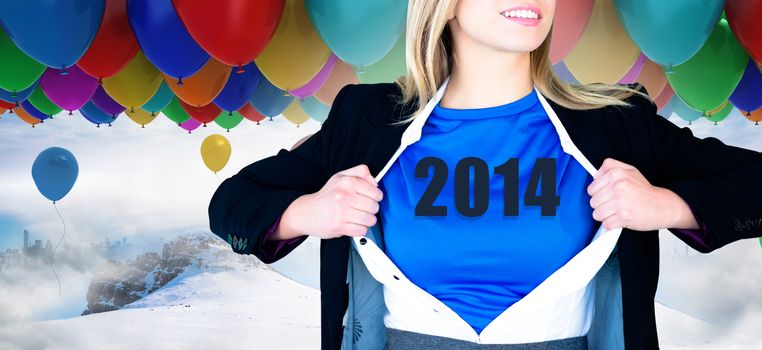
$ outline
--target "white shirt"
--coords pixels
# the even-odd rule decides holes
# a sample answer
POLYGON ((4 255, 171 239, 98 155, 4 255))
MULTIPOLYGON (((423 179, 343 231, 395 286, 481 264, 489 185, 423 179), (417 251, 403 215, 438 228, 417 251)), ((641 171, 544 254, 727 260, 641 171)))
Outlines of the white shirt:
MULTIPOLYGON (((595 305, 595 287, 594 278, 613 251, 623 228, 607 230, 601 224, 591 243, 524 297, 509 307, 477 334, 469 324, 445 304, 410 281, 375 242, 373 236, 353 237, 353 244, 372 277, 383 285, 383 296, 387 311, 383 318, 385 327, 464 340, 482 344, 504 344, 537 342, 586 335, 590 329, 595 305)), ((433 109, 440 101, 449 82, 448 77, 424 109, 404 131, 399 148, 375 178, 378 183, 407 146, 420 140, 422 127, 433 109)), ((541 93, 533 88, 559 135, 563 151, 571 155, 593 176, 597 171, 573 143, 558 117, 541 93)))

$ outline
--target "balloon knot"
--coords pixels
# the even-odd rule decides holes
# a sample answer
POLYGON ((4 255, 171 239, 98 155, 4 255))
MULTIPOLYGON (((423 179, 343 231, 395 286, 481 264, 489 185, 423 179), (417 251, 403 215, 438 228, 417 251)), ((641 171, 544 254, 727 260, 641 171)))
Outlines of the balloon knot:
POLYGON ((16 91, 13 91, 12 93, 12 97, 15 97, 13 98, 17 97, 16 91))
POLYGON ((245 72, 245 70, 242 65, 239 65, 238 70, 237 69, 236 73, 240 74, 245 72))
POLYGON ((99 77, 98 84, 101 85, 103 84, 103 81, 101 77, 99 77))
POLYGON ((68 75, 69 73, 66 69, 66 67, 62 67, 62 72, 61 70, 60 75, 68 75))
POLYGON ((229 111, 229 112, 228 116, 232 116, 232 111, 229 111))
POLYGON ((151 112, 151 117, 155 117, 155 112, 151 112))
POLYGON ((97 128, 101 127, 99 125, 99 124, 96 124, 97 128))
POLYGON ((19 107, 20 105, 18 101, 16 101, 15 104, 16 107, 19 107))
POLYGON ((116 114, 112 114, 112 119, 113 121, 116 117, 116 114))
POLYGON ((227 128, 227 132, 230 132, 229 128, 228 130, 227 128))
POLYGON ((191 131, 189 129, 188 133, 191 134, 191 131))
POLYGON ((204 122, 203 127, 207 127, 206 122, 205 124, 204 122))
POLYGON ((183 85, 182 77, 179 77, 178 80, 177 85, 183 85))
POLYGON ((14 114, 14 110, 12 109, 10 109, 9 112, 9 114, 14 114))
POLYGON ((130 113, 135 113, 134 107, 131 107, 130 113))
POLYGON ((141 124, 141 128, 144 128, 144 124, 141 124))
POLYGON ((260 125, 260 122, 258 121, 257 120, 256 125, 260 125))
POLYGON ((73 115, 72 111, 70 110, 68 115, 73 115))
POLYGON ((746 116, 751 116, 750 111, 747 111, 746 114, 746 116))
POLYGON ((108 123, 108 126, 110 127, 113 125, 110 123, 108 123))

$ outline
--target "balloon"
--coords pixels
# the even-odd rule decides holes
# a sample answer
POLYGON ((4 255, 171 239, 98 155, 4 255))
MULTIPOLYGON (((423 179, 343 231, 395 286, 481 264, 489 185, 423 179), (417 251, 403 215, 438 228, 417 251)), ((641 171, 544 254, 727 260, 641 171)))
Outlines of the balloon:
POLYGON ((192 118, 190 118, 186 121, 181 123, 179 126, 185 130, 187 130, 189 134, 190 134, 192 130, 194 130, 199 127, 202 124, 196 120, 192 118))
POLYGON ((127 0, 108 0, 100 27, 92 43, 81 59, 76 64, 89 75, 100 79, 114 75, 126 66, 138 52, 139 47, 130 27, 127 12, 127 0))
POLYGON ((38 84, 37 82, 31 86, 21 91, 13 92, 0 89, 0 100, 12 103, 15 105, 19 105, 20 102, 26 100, 34 91, 37 88, 38 84))
POLYGON ((259 70, 253 62, 243 67, 246 70, 242 73, 230 74, 229 78, 221 92, 214 98, 213 102, 222 109, 228 111, 234 111, 240 109, 246 104, 256 88, 261 75, 259 70))
POLYGON ((111 127, 111 123, 119 116, 107 113, 99 109, 92 101, 88 101, 86 104, 79 109, 80 113, 89 121, 94 124, 98 127, 102 124, 107 124, 111 127))
POLYGON ((228 131, 236 126, 241 122, 244 117, 237 111, 232 112, 232 115, 224 111, 213 121, 218 125, 228 131))
POLYGON ((246 119, 257 122, 258 126, 260 121, 264 120, 265 116, 264 116, 257 111, 250 103, 247 103, 244 107, 239 110, 238 112, 246 118, 246 119))
POLYGON ((28 55, 49 67, 61 68, 65 70, 76 63, 84 54, 91 44, 101 24, 105 8, 105 0, 32 1, 24 1, 20 0, 10 1, 0 1, 0 23, 17 46, 28 55))
POLYGON ((40 85, 46 96, 58 106, 66 110, 70 111, 78 109, 84 105, 93 95, 98 86, 98 80, 88 75, 76 65, 68 69, 66 73, 59 69, 51 68, 47 68, 40 80, 40 85))
POLYGON ((696 55, 686 62, 673 68, 673 72, 667 74, 667 79, 674 90, 691 108, 705 112, 713 109, 727 100, 735 89, 742 77, 749 58, 743 48, 733 35, 726 21, 720 20, 706 43, 696 55))
POLYGON ((309 117, 321 123, 327 119, 328 114, 330 110, 330 106, 325 105, 319 101, 314 97, 310 96, 303 100, 305 101, 300 101, 300 105, 303 110, 309 115, 309 117))
POLYGON ((393 82, 399 77, 406 74, 405 41, 405 32, 397 40, 395 45, 388 54, 373 64, 366 67, 356 69, 357 75, 352 77, 355 84, 358 80, 363 83, 374 83, 393 82))
POLYGON ((160 87, 162 81, 160 72, 156 69, 144 55, 139 51, 128 65, 123 69, 113 76, 103 79, 103 87, 108 94, 116 101, 120 104, 131 109, 138 107, 148 102, 160 87))
POLYGON ((762 108, 761 108, 754 111, 741 111, 741 114, 747 119, 755 122, 755 125, 758 125, 759 122, 762 121, 762 108))
POLYGON ((174 97, 172 91, 168 86, 165 81, 162 80, 160 87, 150 100, 140 108, 149 112, 154 115, 164 109, 171 102, 174 97))
POLYGON ((205 164, 212 172, 216 173, 223 169, 229 160, 232 148, 228 140, 223 135, 217 134, 213 134, 206 137, 203 141, 200 149, 202 158, 205 164))
POLYGON ((63 110, 53 103, 45 94, 40 85, 38 85, 33 92, 27 99, 35 108, 47 115, 51 116, 51 117, 61 112, 63 110))
POLYGON ((762 107, 762 72, 760 72, 753 60, 749 59, 743 75, 739 83, 736 87, 729 99, 733 105, 742 110, 755 110, 762 107))
POLYGON ((570 84, 581 84, 568 69, 563 61, 557 64, 553 65, 552 68, 557 77, 562 80, 570 84))
POLYGON ((46 119, 50 118, 50 115, 48 115, 42 112, 37 109, 27 100, 26 100, 21 103, 21 105, 26 112, 33 117, 40 120, 41 122, 46 119))
POLYGON ((729 101, 725 101, 722 105, 714 110, 707 113, 707 119, 713 122, 717 125, 717 122, 721 121, 727 117, 733 109, 734 107, 729 101))
MULTIPOLYGON (((338 59, 328 79, 313 96, 314 97, 321 102, 328 105, 332 104, 339 90, 346 85, 351 84, 357 84, 358 80, 353 68, 349 65, 339 60, 338 59)), ((367 68, 364 72, 368 72, 367 68)))
POLYGON ((32 176, 37 188, 42 195, 54 203, 60 200, 66 196, 72 188, 76 181, 79 169, 77 161, 73 154, 66 149, 59 147, 50 147, 38 154, 32 166, 32 176))
POLYGON ((627 34, 620 22, 613 5, 612 0, 601 0, 595 2, 589 22, 583 35, 577 44, 564 60, 566 66, 576 79, 585 84, 598 82, 605 83, 616 83, 630 70, 640 55, 640 51, 627 34))
POLYGON ((300 87, 307 83, 323 68, 331 53, 329 49, 315 30, 308 17, 303 0, 287 0, 283 14, 271 41, 264 51, 256 57, 255 61, 262 74, 274 85, 281 89, 286 91, 300 87))
POLYGON ((181 85, 178 80, 173 78, 165 74, 163 74, 166 81, 170 88, 179 99, 191 105, 198 106, 205 106, 212 102, 219 94, 225 86, 230 76, 231 68, 211 57, 207 62, 198 72, 191 76, 184 79, 181 85))
POLYGON ((649 95, 652 99, 656 96, 659 96, 666 86, 668 86, 666 77, 662 66, 646 58, 643 68, 636 81, 645 86, 646 89, 649 95))
POLYGON ((642 70, 647 59, 647 57, 641 53, 635 63, 625 75, 625 76, 620 79, 618 83, 627 84, 631 84, 636 82, 638 77, 642 71, 642 70))
POLYGON ((297 99, 293 99, 292 101, 282 113, 285 118, 289 121, 299 126, 299 124, 303 123, 310 119, 309 115, 306 113, 300 105, 297 99))
POLYGON ((304 0, 310 20, 332 52, 342 60, 356 66, 364 67, 374 63, 386 55, 391 49, 404 29, 407 10, 407 1, 371 0, 358 1, 354 0, 304 0))
POLYGON ((5 109, 3 110, 8 110, 10 114, 14 114, 13 109, 17 107, 16 106, 15 103, 11 103, 4 101, 0 99, 0 108, 5 109))
POLYGON ((699 51, 714 29, 716 24, 720 19, 724 0, 695 1, 691 0, 674 0, 670 1, 656 0, 614 0, 619 18, 630 37, 645 54, 652 60, 666 67, 669 73, 672 67, 679 65, 685 62, 699 51))
POLYGON ((96 91, 91 98, 91 101, 102 111, 113 116, 115 116, 121 113, 125 110, 125 107, 119 104, 110 97, 106 92, 102 86, 99 86, 96 91))
POLYGON ((167 116, 171 120, 181 126, 181 124, 191 118, 183 108, 180 101, 177 97, 173 97, 170 102, 161 112, 167 116))
POLYGON ((0 89, 6 90, 11 92, 24 90, 34 84, 39 78, 45 70, 45 65, 41 64, 27 55, 19 49, 15 45, 4 31, 0 27, 0 89))
POLYGON ((126 115, 133 121, 141 126, 143 129, 145 125, 150 123, 155 120, 155 116, 151 113, 139 108, 137 108, 132 111, 125 112, 126 115))
POLYGON ((260 113, 269 117, 273 117, 282 113, 292 100, 294 100, 294 97, 276 87, 263 77, 259 82, 257 88, 249 101, 254 108, 260 113))
POLYGON ((318 73, 316 76, 311 79, 308 83, 303 86, 289 91, 290 94, 301 99, 302 99, 315 93, 327 80, 329 76, 335 65, 337 59, 335 55, 331 54, 328 60, 322 69, 318 73))
POLYGON ((552 29, 552 38, 550 46, 550 61, 555 65, 562 61, 580 40, 586 28, 592 12, 595 0, 564 0, 556 2, 555 12, 552 29))
POLYGON ((212 103, 205 106, 198 107, 190 105, 180 100, 180 103, 183 109, 194 119, 202 123, 205 128, 206 124, 214 121, 221 112, 221 109, 212 103))
POLYGON ((671 106, 667 103, 665 106, 660 109, 657 110, 657 114, 662 117, 666 119, 669 119, 674 112, 673 111, 671 106))
POLYGON ((130 0, 127 4, 128 17, 132 28, 143 52, 147 57, 162 73, 175 78, 179 78, 179 81, 194 74, 211 58, 192 38, 178 16, 170 0, 130 0))
POLYGON ((702 113, 691 108, 690 108, 676 93, 670 101, 669 104, 672 109, 677 116, 682 119, 689 122, 690 125, 693 121, 698 119, 702 117, 702 113))
POLYGON ((0 116, 2 116, 7 110, 2 108, 0 108, 0 116))
POLYGON ((24 107, 19 106, 14 109, 15 110, 15 114, 23 121, 29 124, 33 127, 37 124, 42 122, 41 120, 34 117, 23 108, 24 107))
POLYGON ((730 27, 739 41, 754 60, 758 62, 762 62, 762 27, 759 22, 762 17, 762 5, 759 1, 737 0, 728 0, 725 5, 725 9, 730 27))
POLYGON ((281 19, 284 10, 285 0, 253 1, 225 0, 173 0, 174 7, 191 36, 210 54, 216 59, 230 66, 239 66, 238 72, 246 71, 242 66, 252 62, 263 51, 270 41, 281 19))
POLYGON ((660 94, 654 99, 652 99, 656 105, 658 110, 663 108, 667 105, 674 95, 674 92, 672 88, 667 84, 660 94))

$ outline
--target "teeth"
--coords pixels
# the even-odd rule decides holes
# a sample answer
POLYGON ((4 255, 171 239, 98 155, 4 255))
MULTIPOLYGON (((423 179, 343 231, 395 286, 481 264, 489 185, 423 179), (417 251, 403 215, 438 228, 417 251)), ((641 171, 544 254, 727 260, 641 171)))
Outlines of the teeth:
POLYGON ((538 19, 539 15, 535 12, 530 10, 510 10, 512 11, 507 11, 502 14, 507 17, 524 18, 538 19))

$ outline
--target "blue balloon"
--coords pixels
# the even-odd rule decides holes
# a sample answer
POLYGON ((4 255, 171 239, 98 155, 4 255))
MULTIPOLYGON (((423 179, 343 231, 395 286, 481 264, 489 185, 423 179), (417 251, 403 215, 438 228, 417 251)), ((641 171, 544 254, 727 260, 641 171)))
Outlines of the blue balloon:
POLYGON ((333 53, 343 61, 358 67, 368 66, 378 61, 391 51, 404 29, 407 12, 408 2, 400 0, 305 0, 305 4, 309 18, 321 37, 329 47, 333 53))
POLYGON ((110 126, 113 121, 118 117, 104 112, 95 105, 92 101, 88 101, 84 106, 79 109, 80 113, 89 121, 99 127, 100 124, 107 124, 110 126))
POLYGON ((762 107, 762 73, 757 67, 753 59, 750 59, 741 80, 728 100, 737 108, 744 111, 754 111, 762 107))
POLYGON ((303 101, 299 101, 300 105, 305 112, 313 119, 321 123, 327 119, 328 114, 330 110, 330 106, 325 105, 313 96, 307 96, 303 101))
POLYGON ((76 0, 56 1, 2 0, 0 4, 0 24, 18 48, 34 59, 47 66, 59 69, 65 69, 75 64, 85 53, 93 41, 102 21, 106 4, 105 0, 76 0))
POLYGON ((34 91, 39 83, 39 78, 33 85, 26 89, 21 91, 13 92, 2 89, 0 89, 0 100, 11 103, 16 103, 16 105, 20 105, 22 101, 26 100, 34 91))
POLYGON ((657 111, 657 115, 659 115, 666 119, 669 119, 673 113, 673 110, 671 105, 669 104, 671 103, 667 103, 666 105, 659 110, 657 111))
POLYGON ((41 120, 41 121, 50 118, 50 115, 48 115, 40 111, 33 105, 27 100, 24 100, 21 104, 24 110, 34 117, 41 120))
POLYGON ((632 40, 649 59, 665 67, 670 71, 672 67, 685 62, 699 51, 715 28, 721 17, 725 0, 706 0, 702 1, 688 0, 614 0, 615 7, 622 24, 632 40))
POLYGON ((684 120, 689 122, 689 125, 693 121, 698 119, 702 117, 702 111, 698 111, 691 108, 676 94, 669 100, 668 104, 672 109, 675 114, 680 118, 684 120))
POLYGON ((198 71, 211 57, 194 41, 181 21, 172 4, 172 0, 128 0, 127 4, 128 16, 132 29, 145 56, 162 72, 174 78, 180 79, 189 77, 198 71))
POLYGON ((231 73, 225 86, 213 101, 217 106, 226 111, 235 111, 243 107, 248 101, 257 87, 262 74, 255 63, 251 62, 243 67, 245 71, 241 73, 231 73))
POLYGON ((168 106, 174 96, 174 94, 168 86, 165 81, 162 81, 161 86, 150 100, 140 108, 146 111, 156 114, 168 106))
POLYGON ((261 114, 268 117, 273 117, 279 115, 284 111, 294 98, 294 97, 285 91, 278 88, 268 81, 265 76, 259 79, 259 81, 256 89, 249 100, 253 107, 261 114))
POLYGON ((78 176, 78 164, 76 159, 70 151, 60 147, 51 147, 39 153, 32 166, 32 177, 37 187, 41 194, 54 203, 64 197, 72 188, 78 176))

